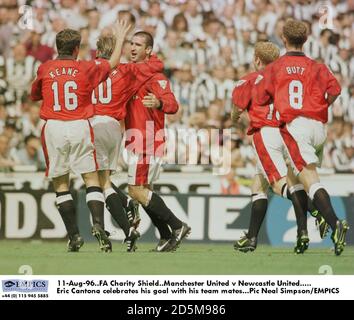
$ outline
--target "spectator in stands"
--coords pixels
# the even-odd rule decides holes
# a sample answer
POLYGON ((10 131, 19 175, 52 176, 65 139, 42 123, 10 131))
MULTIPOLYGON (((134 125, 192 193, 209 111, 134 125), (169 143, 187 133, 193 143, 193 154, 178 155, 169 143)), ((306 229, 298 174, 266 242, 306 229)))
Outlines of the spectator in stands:
MULTIPOLYGON (((350 149, 342 142, 353 138, 354 110, 354 24, 351 0, 328 1, 333 18, 333 26, 323 23, 319 2, 309 1, 254 0, 240 1, 190 0, 186 1, 174 0, 163 1, 133 0, 98 0, 26 1, 6 0, 6 6, 0 6, 0 129, 9 139, 10 148, 24 145, 24 137, 33 134, 38 136, 40 125, 35 107, 27 107, 26 94, 40 61, 45 61, 50 56, 44 46, 48 46, 55 59, 55 34, 67 27, 73 27, 82 31, 82 46, 79 59, 90 59, 95 56, 96 39, 98 35, 111 33, 110 27, 117 18, 136 22, 136 29, 143 29, 152 33, 155 39, 154 51, 163 58, 173 91, 184 111, 178 120, 171 118, 171 126, 181 126, 198 129, 213 126, 223 129, 230 127, 229 114, 232 107, 230 93, 236 81, 252 70, 254 46, 257 39, 270 40, 283 49, 281 38, 283 22, 290 16, 306 21, 308 28, 308 40, 304 48, 307 55, 329 65, 342 87, 342 93, 330 110, 329 117, 329 137, 325 149, 324 166, 330 168, 339 168, 334 159, 344 159, 344 155, 350 156, 350 149), (35 19, 34 30, 25 29, 20 22, 18 6, 25 2, 32 6, 35 19), (216 117, 216 107, 211 105, 215 99, 221 100, 220 111, 222 118, 216 117)), ((247 118, 236 129, 240 139, 233 147, 233 160, 240 165, 252 167, 255 159, 249 152, 250 144, 246 134, 247 118)), ((130 45, 128 40, 123 48, 122 63, 129 62, 130 45)))
POLYGON ((347 138, 347 139, 343 140, 340 148, 335 149, 332 154, 332 160, 335 168, 337 172, 346 173, 354 173, 354 147, 353 142, 351 139, 347 138))
POLYGON ((0 103, 0 133, 1 135, 3 131, 5 126, 6 121, 8 116, 7 111, 4 105, 0 103))
POLYGON ((10 156, 10 152, 9 141, 8 137, 3 134, 1 134, 0 137, 0 171, 8 171, 16 165, 16 163, 12 157, 10 156))
POLYGON ((36 24, 32 32, 31 32, 29 40, 26 43, 27 55, 33 56, 35 59, 43 63, 44 62, 53 58, 54 52, 55 54, 54 49, 46 45, 41 43, 41 38, 44 33, 44 27, 38 24, 36 24))
POLYGON ((8 84, 8 89, 7 91, 8 95, 7 99, 16 103, 16 104, 20 104, 22 99, 26 96, 31 83, 36 73, 39 66, 39 62, 35 60, 34 56, 28 56, 26 53, 26 49, 25 45, 21 43, 14 44, 12 51, 12 56, 6 59, 6 80, 8 84))
POLYGON ((221 123, 222 125, 221 119, 222 121, 222 115, 224 112, 222 104, 220 107, 220 102, 218 101, 213 101, 209 106, 207 112, 207 125, 216 128, 221 129, 221 123))
POLYGON ((8 117, 5 123, 5 125, 3 129, 3 133, 1 133, 7 137, 9 141, 9 145, 10 149, 16 148, 19 144, 20 145, 23 140, 22 136, 19 134, 17 126, 17 119, 15 118, 10 118, 8 117))
POLYGON ((25 145, 24 147, 19 149, 14 152, 13 157, 18 165, 36 166, 38 170, 44 170, 46 166, 45 164, 45 160, 41 145, 41 142, 39 138, 33 135, 26 136, 24 141, 25 145))
POLYGON ((31 103, 29 107, 29 108, 28 112, 24 115, 22 123, 22 133, 24 137, 31 135, 33 135, 39 138, 40 138, 43 124, 44 121, 40 119, 40 109, 39 105, 35 103, 31 103))
POLYGON ((238 181, 234 168, 232 168, 226 175, 222 177, 221 182, 221 194, 226 195, 232 195, 249 194, 249 189, 245 187, 241 184, 238 181))

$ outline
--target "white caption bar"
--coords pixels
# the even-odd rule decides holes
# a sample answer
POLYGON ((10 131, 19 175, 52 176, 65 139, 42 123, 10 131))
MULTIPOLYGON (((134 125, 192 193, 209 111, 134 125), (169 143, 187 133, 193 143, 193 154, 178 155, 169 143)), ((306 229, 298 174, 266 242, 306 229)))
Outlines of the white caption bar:
POLYGON ((328 300, 345 299, 354 299, 354 276, 42 276, 0 276, 0 299, 26 299, 73 300, 78 299, 127 300, 210 300, 281 299, 285 300, 292 299, 324 299, 328 300))

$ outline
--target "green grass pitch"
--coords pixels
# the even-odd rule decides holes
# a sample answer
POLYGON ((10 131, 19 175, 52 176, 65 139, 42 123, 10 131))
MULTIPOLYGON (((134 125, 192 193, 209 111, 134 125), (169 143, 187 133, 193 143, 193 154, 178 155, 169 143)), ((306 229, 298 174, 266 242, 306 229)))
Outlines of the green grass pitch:
POLYGON ((188 243, 182 244, 178 251, 174 253, 157 253, 149 252, 155 245, 151 243, 138 243, 138 250, 134 253, 125 252, 125 246, 117 242, 113 242, 113 253, 103 253, 99 251, 98 246, 95 242, 87 243, 82 247, 79 253, 66 253, 66 242, 44 242, 34 241, 30 242, 12 241, 0 241, 0 275, 16 275, 21 265, 31 265, 34 274, 52 275, 68 275, 72 274, 79 275, 166 275, 170 274, 205 275, 231 275, 262 274, 266 275, 277 274, 282 275, 293 274, 312 275, 319 274, 320 266, 329 265, 332 269, 334 274, 354 274, 354 247, 347 247, 341 257, 336 257, 330 249, 310 249, 303 255, 297 256, 293 254, 291 248, 275 248, 267 246, 259 246, 255 252, 246 254, 234 251, 231 244, 192 244, 188 243))

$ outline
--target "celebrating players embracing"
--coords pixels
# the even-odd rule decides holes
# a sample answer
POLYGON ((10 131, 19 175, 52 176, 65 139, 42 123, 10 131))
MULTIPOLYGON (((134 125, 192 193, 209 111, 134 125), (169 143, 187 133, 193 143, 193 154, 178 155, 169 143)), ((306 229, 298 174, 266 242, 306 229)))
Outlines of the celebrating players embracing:
MULTIPOLYGON (((128 151, 128 175, 129 193, 131 197, 141 203, 143 207, 160 233, 161 238, 159 243, 156 248, 157 252, 175 250, 181 242, 190 232, 191 228, 185 223, 179 220, 174 214, 166 205, 162 198, 152 190, 152 185, 158 178, 164 152, 164 122, 165 114, 172 114, 177 112, 178 106, 176 99, 171 91, 168 79, 161 72, 156 74, 143 84, 134 97, 130 101, 127 106, 127 115, 125 119, 127 134, 126 147, 128 151)), ((141 31, 134 34, 131 43, 131 60, 136 63, 146 60, 151 54, 153 46, 153 37, 149 33, 141 31)))
POLYGON ((69 173, 72 171, 82 176, 86 186, 86 201, 91 213, 93 221, 93 232, 97 235, 101 249, 105 251, 111 251, 111 244, 103 227, 104 198, 97 173, 97 165, 95 148, 93 142, 93 131, 88 119, 93 116, 93 108, 91 104, 91 96, 93 89, 108 77, 111 69, 118 64, 124 39, 129 29, 126 23, 117 22, 115 26, 116 45, 110 60, 99 59, 92 61, 77 61, 81 39, 80 32, 70 29, 65 29, 57 34, 56 43, 59 56, 56 60, 50 60, 40 66, 37 73, 37 77, 32 85, 31 96, 33 100, 42 100, 40 115, 46 122, 42 130, 42 144, 46 158, 47 169, 46 175, 53 180, 53 184, 56 195, 56 204, 67 230, 69 238, 68 251, 78 251, 83 244, 83 239, 80 235, 76 219, 76 211, 73 199, 69 189, 69 173))
POLYGON ((336 215, 327 192, 320 182, 316 167, 320 165, 326 136, 326 129, 325 125, 328 120, 328 108, 341 93, 341 87, 336 79, 326 66, 307 57, 303 52, 303 46, 307 39, 307 31, 306 26, 303 22, 290 19, 285 24, 283 30, 283 41, 288 52, 276 61, 266 67, 265 71, 256 86, 256 103, 262 105, 266 105, 272 102, 280 114, 280 121, 285 124, 281 127, 281 134, 286 146, 294 169, 298 172, 298 177, 314 204, 319 210, 332 229, 332 240, 334 244, 336 256, 344 251, 346 234, 349 227, 345 220, 340 221, 336 215))
MULTIPOLYGON (((163 70, 163 63, 153 54, 148 60, 137 63, 120 64, 114 68, 105 82, 103 82, 94 90, 92 100, 95 110, 95 115, 90 121, 94 131, 96 151, 100 184, 103 190, 107 208, 113 217, 125 234, 128 253, 136 250, 136 242, 140 234, 136 230, 138 221, 134 222, 134 217, 128 219, 127 212, 129 205, 125 195, 111 183, 110 174, 115 171, 118 165, 118 160, 122 137, 121 127, 119 121, 124 120, 126 113, 126 104, 142 85, 156 73, 161 73, 163 70)), ((97 43, 97 58, 109 59, 115 46, 115 38, 110 36, 101 36, 97 43)))
MULTIPOLYGON (((241 79, 237 84, 233 92, 233 102, 235 106, 232 115, 234 121, 237 121, 242 111, 247 110, 250 120, 250 127, 247 133, 253 137, 253 145, 257 159, 257 170, 252 185, 252 202, 250 226, 247 234, 235 243, 235 249, 244 252, 255 250, 257 245, 257 237, 266 213, 268 204, 267 197, 267 189, 270 184, 275 193, 290 200, 294 207, 298 229, 297 241, 294 252, 298 253, 302 253, 307 249, 309 240, 307 229, 307 196, 302 185, 295 178, 291 181, 287 181, 287 174, 292 176, 292 172, 287 166, 285 158, 286 150, 279 128, 280 124, 279 115, 273 104, 265 106, 261 106, 255 103, 253 95, 255 85, 260 77, 265 66, 274 61, 279 57, 279 50, 272 42, 258 42, 255 47, 254 61, 254 65, 257 71, 250 74, 241 79)), ((317 218, 320 222, 324 219, 318 213, 317 218)), ((326 229, 321 229, 321 236, 324 237, 326 229)))

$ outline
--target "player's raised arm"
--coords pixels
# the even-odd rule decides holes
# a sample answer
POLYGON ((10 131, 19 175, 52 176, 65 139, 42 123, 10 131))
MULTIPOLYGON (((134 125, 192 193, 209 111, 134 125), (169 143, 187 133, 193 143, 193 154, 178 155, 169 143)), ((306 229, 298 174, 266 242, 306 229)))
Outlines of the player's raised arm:
POLYGON ((119 62, 120 60, 122 48, 123 47, 124 41, 131 27, 130 23, 129 26, 126 21, 117 21, 114 27, 114 34, 116 38, 116 42, 115 47, 111 56, 108 62, 109 62, 111 69, 115 68, 119 62))
POLYGON ((251 96, 252 88, 252 84, 246 79, 244 78, 236 82, 236 85, 232 93, 232 100, 234 107, 232 110, 231 115, 231 119, 234 124, 239 120, 241 113, 245 110, 250 106, 251 102, 252 94, 251 96))

